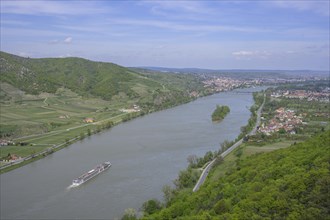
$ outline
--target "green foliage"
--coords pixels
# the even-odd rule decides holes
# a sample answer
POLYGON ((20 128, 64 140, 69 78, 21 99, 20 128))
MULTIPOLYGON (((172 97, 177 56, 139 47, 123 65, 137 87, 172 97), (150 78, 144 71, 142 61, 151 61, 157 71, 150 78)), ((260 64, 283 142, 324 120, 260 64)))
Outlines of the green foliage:
POLYGON ((162 189, 163 195, 164 193, 164 197, 165 205, 167 206, 170 202, 175 196, 175 189, 172 189, 171 186, 167 185, 164 185, 162 189))
POLYGON ((149 215, 152 214, 161 209, 161 205, 160 201, 159 201, 156 199, 152 199, 147 201, 143 204, 142 209, 143 210, 145 215, 149 215))
POLYGON ((230 112, 230 108, 227 106, 220 106, 218 104, 215 110, 212 114, 212 121, 219 121, 224 119, 226 115, 230 112))
POLYGON ((120 219, 123 220, 136 220, 137 218, 136 214, 136 210, 132 208, 128 208, 130 209, 126 209, 122 218, 120 219))
POLYGON ((199 158, 195 155, 192 155, 188 156, 187 160, 189 164, 189 168, 202 168, 206 163, 211 161, 212 160, 213 160, 217 153, 213 153, 212 151, 207 151, 204 156, 199 158))
POLYGON ((200 175, 200 172, 197 170, 190 168, 186 169, 188 170, 183 170, 179 172, 178 178, 175 181, 174 179, 174 183, 177 189, 180 189, 193 187, 198 180, 200 175))
POLYGON ((79 139, 82 140, 85 138, 85 133, 83 132, 81 132, 79 136, 79 139))
POLYGON ((329 165, 330 157, 330 149, 328 145, 330 142, 330 130, 305 142, 296 144, 289 148, 277 150, 269 153, 259 154, 240 160, 236 170, 229 172, 224 176, 212 182, 208 181, 195 193, 181 193, 176 196, 167 207, 147 217, 146 219, 330 219, 329 201, 330 195, 329 189, 330 179, 329 165))

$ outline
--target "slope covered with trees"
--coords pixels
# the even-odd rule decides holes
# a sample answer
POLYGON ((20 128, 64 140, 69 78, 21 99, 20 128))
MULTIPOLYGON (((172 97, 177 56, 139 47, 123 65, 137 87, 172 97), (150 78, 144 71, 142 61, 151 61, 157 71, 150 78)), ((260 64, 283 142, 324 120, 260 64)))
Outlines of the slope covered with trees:
POLYGON ((157 206, 158 210, 153 209, 151 214, 145 213, 144 219, 256 219, 330 219, 330 194, 329 190, 330 180, 329 166, 330 156, 330 130, 305 142, 294 145, 289 148, 279 150, 268 153, 257 154, 245 159, 239 161, 237 166, 216 181, 208 182, 204 185, 195 193, 188 191, 173 196, 171 200, 167 201, 164 208, 157 206))

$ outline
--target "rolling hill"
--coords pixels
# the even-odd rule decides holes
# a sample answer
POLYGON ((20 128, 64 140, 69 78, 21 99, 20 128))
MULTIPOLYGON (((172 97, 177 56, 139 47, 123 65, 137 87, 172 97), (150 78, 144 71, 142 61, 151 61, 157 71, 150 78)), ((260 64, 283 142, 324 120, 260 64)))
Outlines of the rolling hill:
POLYGON ((121 66, 111 63, 95 62, 80 58, 53 58, 37 59, 25 58, 2 52, 0 54, 1 81, 8 83, 30 94, 38 94, 42 92, 55 93, 58 88, 67 88, 81 95, 87 96, 90 95, 100 97, 106 100, 110 100, 115 94, 124 93, 130 98, 134 98, 139 96, 139 87, 150 89, 162 89, 162 84, 154 80, 150 80, 138 73, 121 66))

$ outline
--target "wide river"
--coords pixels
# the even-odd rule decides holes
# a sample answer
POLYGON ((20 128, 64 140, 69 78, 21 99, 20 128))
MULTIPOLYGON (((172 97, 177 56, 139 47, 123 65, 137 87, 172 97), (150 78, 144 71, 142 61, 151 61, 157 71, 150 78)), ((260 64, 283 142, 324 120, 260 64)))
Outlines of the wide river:
POLYGON ((78 142, 47 157, 5 174, 0 175, 1 202, 0 219, 119 219, 126 208, 134 208, 138 210, 145 201, 152 198, 162 199, 162 187, 166 184, 171 185, 180 170, 186 168, 188 156, 194 154, 201 157, 208 151, 218 150, 221 143, 225 140, 234 140, 238 135, 242 126, 246 125, 250 115, 249 108, 253 104, 252 91, 258 91, 265 88, 248 88, 221 93, 199 99, 195 101, 170 109, 148 115, 116 126, 110 130, 78 142), (97 164, 108 160, 112 163, 112 167, 88 182, 76 188, 70 188, 71 183, 74 178, 91 169, 97 164), (212 123, 211 115, 217 104, 230 106, 231 111, 221 123, 212 123))

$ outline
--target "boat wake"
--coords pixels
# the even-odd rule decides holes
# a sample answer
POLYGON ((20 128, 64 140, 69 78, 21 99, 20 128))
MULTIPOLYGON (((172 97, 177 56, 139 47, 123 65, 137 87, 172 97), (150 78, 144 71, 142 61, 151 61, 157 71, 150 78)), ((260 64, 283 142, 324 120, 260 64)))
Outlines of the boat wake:
POLYGON ((75 188, 79 185, 72 184, 65 189, 69 190, 73 188, 75 188))

